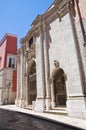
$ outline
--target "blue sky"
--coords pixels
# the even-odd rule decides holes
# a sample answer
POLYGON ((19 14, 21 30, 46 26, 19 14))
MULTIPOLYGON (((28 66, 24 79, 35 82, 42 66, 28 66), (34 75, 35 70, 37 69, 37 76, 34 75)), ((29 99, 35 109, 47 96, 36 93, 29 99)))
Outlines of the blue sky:
POLYGON ((38 14, 41 14, 45 12, 47 8, 51 5, 54 0, 0 0, 0 40, 2 39, 5 33, 9 33, 17 35, 18 39, 18 49, 20 46, 20 39, 25 36, 28 31, 30 28, 33 21, 38 14))

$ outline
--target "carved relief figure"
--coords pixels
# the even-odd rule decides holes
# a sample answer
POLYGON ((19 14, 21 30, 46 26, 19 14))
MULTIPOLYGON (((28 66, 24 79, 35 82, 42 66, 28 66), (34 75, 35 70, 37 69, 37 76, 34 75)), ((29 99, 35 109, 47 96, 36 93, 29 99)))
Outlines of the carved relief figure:
POLYGON ((61 105, 66 105, 66 91, 65 84, 66 76, 63 69, 61 67, 60 69, 59 62, 56 60, 54 60, 54 65, 55 67, 52 73, 52 81, 54 85, 53 87, 54 87, 55 100, 56 106, 61 105))

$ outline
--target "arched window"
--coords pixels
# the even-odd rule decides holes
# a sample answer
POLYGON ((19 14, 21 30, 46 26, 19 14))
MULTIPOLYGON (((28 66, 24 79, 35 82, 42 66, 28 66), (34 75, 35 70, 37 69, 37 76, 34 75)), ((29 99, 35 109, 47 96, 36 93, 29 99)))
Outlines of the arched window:
POLYGON ((31 37, 31 39, 29 41, 29 49, 33 43, 33 37, 31 37))

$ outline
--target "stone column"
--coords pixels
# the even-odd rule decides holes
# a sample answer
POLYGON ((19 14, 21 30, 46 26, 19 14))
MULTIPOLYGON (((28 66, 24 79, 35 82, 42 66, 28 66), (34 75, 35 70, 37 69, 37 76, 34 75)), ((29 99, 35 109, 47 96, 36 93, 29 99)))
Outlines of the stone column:
POLYGON ((26 49, 24 45, 23 56, 23 67, 22 65, 23 69, 22 67, 23 73, 23 102, 24 104, 22 105, 26 106, 26 81, 25 83, 26 79, 26 62, 25 53, 26 49))
POLYGON ((17 84, 16 97, 15 104, 18 105, 19 97, 19 71, 20 67, 19 64, 19 60, 20 58, 18 54, 17 59, 17 84))
POLYGON ((38 111, 43 112, 43 111, 45 108, 45 81, 44 76, 45 72, 44 65, 44 58, 43 43, 43 36, 42 38, 43 34, 41 27, 40 26, 39 30, 37 30, 39 34, 37 34, 36 41, 36 73, 37 77, 36 75, 37 80, 36 78, 37 84, 37 96, 34 108, 35 111, 38 111))
POLYGON ((20 99, 20 107, 24 107, 25 105, 25 89, 24 91, 25 87, 24 81, 25 83, 24 78, 24 63, 25 65, 24 61, 24 57, 23 52, 24 54, 23 50, 24 51, 22 47, 21 50, 21 64, 20 62, 21 66, 20 71, 20 77, 21 85, 20 96, 21 94, 20 99))
POLYGON ((45 73, 46 87, 46 108, 48 111, 51 107, 51 94, 50 89, 51 91, 50 86, 50 74, 49 61, 49 56, 48 47, 47 34, 47 28, 45 27, 47 27, 45 23, 44 24, 43 28, 44 30, 44 58, 45 62, 44 60, 45 66, 45 73))
POLYGON ((25 74, 26 72, 26 79, 25 77, 26 87, 25 85, 26 89, 26 103, 25 103, 27 107, 28 103, 28 75, 27 70, 28 64, 26 60, 25 64, 26 68, 25 74))
POLYGON ((20 79, 21 87, 20 94, 20 98, 21 102, 20 105, 22 108, 22 102, 23 96, 22 98, 23 92, 23 82, 22 84, 23 76, 22 68, 23 66, 23 54, 21 50, 21 61, 20 65, 21 63, 20 74, 20 79))

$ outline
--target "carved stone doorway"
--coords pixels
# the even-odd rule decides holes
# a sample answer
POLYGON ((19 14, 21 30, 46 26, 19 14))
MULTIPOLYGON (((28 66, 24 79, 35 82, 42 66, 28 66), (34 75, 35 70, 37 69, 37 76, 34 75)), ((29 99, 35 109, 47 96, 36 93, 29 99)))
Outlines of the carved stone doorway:
POLYGON ((28 90, 29 95, 27 96, 29 96, 28 101, 29 105, 32 105, 33 101, 35 101, 37 94, 36 90, 37 92, 36 87, 36 74, 32 74, 34 75, 30 75, 29 78, 29 87, 28 85, 29 89, 29 92, 28 90))
POLYGON ((55 82, 54 80, 54 88, 55 102, 55 107, 65 107, 66 105, 66 88, 65 84, 63 84, 60 82, 55 82))
POLYGON ((30 63, 29 61, 28 74, 28 105, 32 105, 33 101, 35 101, 37 96, 37 92, 36 81, 36 65, 35 60, 31 59, 30 63))

